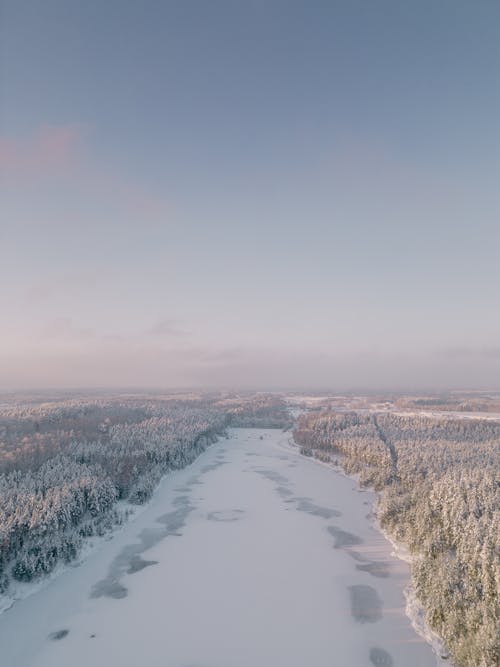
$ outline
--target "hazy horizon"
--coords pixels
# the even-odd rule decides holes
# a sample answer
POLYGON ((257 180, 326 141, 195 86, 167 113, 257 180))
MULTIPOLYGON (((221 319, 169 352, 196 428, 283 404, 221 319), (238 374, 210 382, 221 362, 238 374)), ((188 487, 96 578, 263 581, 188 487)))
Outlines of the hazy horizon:
POLYGON ((73 388, 331 388, 336 391, 500 389, 500 70, 499 3, 454 1, 406 3, 248 1, 107 3, 49 0, 42 2, 2 2, 0 105, 1 219, 0 313, 0 391, 73 388))

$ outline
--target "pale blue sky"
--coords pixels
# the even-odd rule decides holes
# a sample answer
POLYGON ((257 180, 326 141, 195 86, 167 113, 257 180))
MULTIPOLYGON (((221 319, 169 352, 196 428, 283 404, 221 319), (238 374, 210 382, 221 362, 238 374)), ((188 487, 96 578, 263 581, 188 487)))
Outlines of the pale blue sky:
POLYGON ((486 0, 297 2, 277 0, 101 2, 3 0, 1 13, 0 152, 2 184, 0 291, 0 388, 55 386, 219 386, 371 388, 500 387, 500 3, 486 0))

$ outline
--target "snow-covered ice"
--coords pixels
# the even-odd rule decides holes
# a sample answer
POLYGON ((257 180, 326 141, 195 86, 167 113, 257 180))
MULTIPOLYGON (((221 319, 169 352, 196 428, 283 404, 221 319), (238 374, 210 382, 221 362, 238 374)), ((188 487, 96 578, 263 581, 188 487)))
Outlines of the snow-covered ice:
POLYGON ((392 547, 375 528, 370 517, 373 494, 359 491, 352 479, 302 456, 287 445, 289 434, 263 429, 237 429, 207 450, 190 467, 166 476, 148 507, 77 567, 72 567, 0 616, 0 656, 2 667, 212 667, 434 667, 439 661, 431 649, 415 632, 405 614, 404 588, 408 580, 408 565, 391 555, 392 547))

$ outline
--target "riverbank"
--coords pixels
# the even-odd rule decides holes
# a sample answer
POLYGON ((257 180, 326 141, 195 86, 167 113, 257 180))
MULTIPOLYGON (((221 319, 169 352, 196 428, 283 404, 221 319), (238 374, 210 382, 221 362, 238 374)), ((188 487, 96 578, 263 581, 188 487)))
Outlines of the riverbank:
MULTIPOLYGON (((288 446, 297 453, 313 461, 317 464, 331 469, 355 483, 360 491, 370 493, 373 497, 371 517, 375 528, 385 539, 392 546, 391 555, 409 565, 410 573, 414 558, 404 544, 397 541, 381 526, 377 513, 377 507, 380 494, 370 489, 362 489, 359 480, 359 474, 347 474, 339 462, 335 463, 325 460, 324 456, 318 458, 312 449, 312 455, 301 454, 300 447, 291 437, 287 442, 288 446)), ((445 664, 449 667, 454 667, 449 658, 449 653, 442 639, 428 626, 425 616, 425 609, 416 594, 410 578, 403 592, 406 600, 406 614, 416 632, 430 645, 437 657, 439 664, 445 664)), ((343 455, 339 454, 336 458, 341 461, 343 455)))
POLYGON ((123 667, 154 667, 196 665, 224 667, 277 666, 310 667, 394 665, 409 667, 435 667, 437 660, 429 646, 416 634, 406 616, 403 590, 408 580, 408 566, 390 555, 391 547, 371 523, 371 492, 359 491, 348 478, 287 448, 288 433, 263 429, 238 429, 203 453, 190 467, 167 476, 146 508, 82 564, 63 573, 42 590, 17 604, 0 618, 0 639, 3 661, 9 667, 52 667, 119 664, 123 667))

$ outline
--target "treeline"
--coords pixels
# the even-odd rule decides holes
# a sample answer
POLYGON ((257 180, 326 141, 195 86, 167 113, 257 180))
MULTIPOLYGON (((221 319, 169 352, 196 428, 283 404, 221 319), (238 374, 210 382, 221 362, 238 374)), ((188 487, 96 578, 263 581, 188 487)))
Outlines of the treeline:
POLYGON ((147 500, 161 477, 168 470, 185 466, 223 432, 228 420, 226 413, 214 406, 214 401, 111 401, 86 402, 75 401, 49 404, 30 408, 7 408, 0 415, 0 592, 6 592, 12 579, 28 581, 50 572, 59 561, 69 561, 77 555, 84 539, 95 534, 100 535, 123 520, 123 513, 118 510, 117 501, 123 499, 133 503, 141 503, 147 500))
POLYGON ((218 403, 219 407, 227 412, 230 425, 234 427, 269 428, 289 429, 293 423, 293 419, 290 414, 286 403, 279 395, 271 394, 257 394, 244 396, 239 395, 225 398, 218 403))
POLYGON ((499 484, 500 456, 500 423, 495 421, 386 414, 320 412, 302 415, 294 432, 295 439, 304 453, 330 459, 342 465, 347 472, 359 474, 360 483, 372 486, 380 492, 378 515, 382 526, 399 541, 404 542, 415 556, 412 567, 412 582, 418 597, 425 609, 429 626, 443 638, 457 667, 497 667, 500 663, 500 647, 498 638, 500 575, 498 540, 500 533, 499 484))
POLYGON ((400 397, 395 402, 396 407, 406 409, 416 409, 420 410, 425 409, 440 411, 467 412, 479 412, 496 413, 500 414, 500 397, 491 396, 486 394, 470 395, 453 394, 446 396, 414 397, 400 397))

